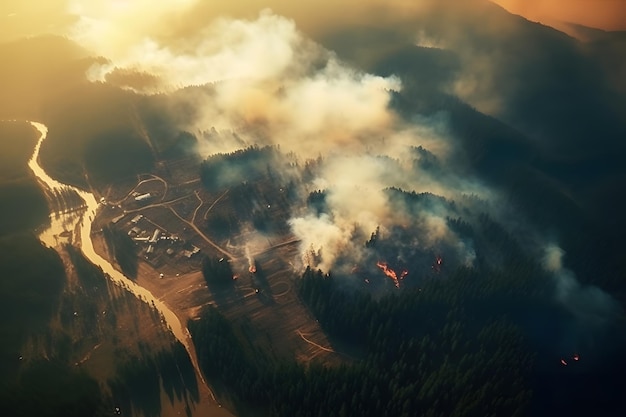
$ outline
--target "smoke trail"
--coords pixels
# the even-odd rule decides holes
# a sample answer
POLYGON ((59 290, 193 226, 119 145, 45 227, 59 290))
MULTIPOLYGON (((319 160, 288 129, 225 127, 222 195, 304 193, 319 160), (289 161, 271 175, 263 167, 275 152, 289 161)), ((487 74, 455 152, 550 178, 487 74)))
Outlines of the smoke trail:
POLYGON ((550 244, 545 249, 544 265, 546 269, 552 273, 555 281, 556 298, 567 310, 584 323, 592 326, 605 324, 619 312, 619 308, 618 304, 611 296, 595 286, 580 284, 576 278, 573 272, 563 267, 562 262, 564 251, 556 245, 550 244))

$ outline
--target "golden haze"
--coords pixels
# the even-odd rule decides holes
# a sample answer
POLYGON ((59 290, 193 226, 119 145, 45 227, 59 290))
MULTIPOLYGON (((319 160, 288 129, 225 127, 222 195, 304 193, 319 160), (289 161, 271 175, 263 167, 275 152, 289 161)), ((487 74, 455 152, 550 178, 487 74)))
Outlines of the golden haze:
MULTIPOLYGON (((306 0, 295 2, 291 0, 238 0, 232 1, 166 0, 158 3, 136 0, 124 2, 131 5, 132 15, 136 15, 138 7, 162 8, 166 4, 170 10, 178 10, 178 13, 171 13, 171 23, 154 29, 166 36, 184 33, 186 28, 191 31, 217 16, 224 16, 254 18, 263 8, 270 8, 277 14, 293 18, 301 30, 313 34, 351 24, 384 25, 417 13, 422 9, 442 2, 431 0, 306 0)), ((46 33, 67 34, 77 18, 74 12, 84 6, 96 13, 103 8, 97 5, 109 2, 78 0, 48 0, 44 2, 32 0, 3 0, 0 5, 0 42, 46 33)), ((519 14, 531 20, 548 24, 565 21, 608 30, 626 30, 626 1, 620 0, 492 0, 514 14, 519 14)), ((125 13, 122 7, 118 13, 125 13)), ((463 0, 467 3, 475 0, 463 0)))
POLYGON ((555 22, 567 22, 580 24, 586 26, 608 30, 626 30, 626 1, 622 0, 493 0, 498 4, 514 14, 519 14, 532 21, 538 21, 549 25, 555 22))

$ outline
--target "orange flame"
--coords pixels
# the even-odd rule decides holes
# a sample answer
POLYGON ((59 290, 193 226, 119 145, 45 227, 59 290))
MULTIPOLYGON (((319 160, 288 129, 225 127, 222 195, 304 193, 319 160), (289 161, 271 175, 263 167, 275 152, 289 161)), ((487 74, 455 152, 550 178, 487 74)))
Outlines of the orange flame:
POLYGON ((377 266, 382 270, 384 274, 392 280, 397 288, 400 288, 400 280, 407 276, 409 271, 403 270, 401 273, 400 278, 394 270, 390 268, 386 262, 381 261, 377 261, 377 266))

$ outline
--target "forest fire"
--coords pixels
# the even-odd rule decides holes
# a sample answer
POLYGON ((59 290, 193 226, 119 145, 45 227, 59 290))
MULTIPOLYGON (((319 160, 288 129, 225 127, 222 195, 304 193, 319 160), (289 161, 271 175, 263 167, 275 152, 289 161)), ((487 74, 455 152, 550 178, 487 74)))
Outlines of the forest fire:
POLYGON ((393 269, 391 269, 387 263, 382 261, 377 261, 377 267, 381 269, 385 275, 391 279, 394 283, 394 284, 398 289, 400 286, 400 280, 404 279, 408 274, 408 270, 404 270, 400 273, 400 277, 393 269))

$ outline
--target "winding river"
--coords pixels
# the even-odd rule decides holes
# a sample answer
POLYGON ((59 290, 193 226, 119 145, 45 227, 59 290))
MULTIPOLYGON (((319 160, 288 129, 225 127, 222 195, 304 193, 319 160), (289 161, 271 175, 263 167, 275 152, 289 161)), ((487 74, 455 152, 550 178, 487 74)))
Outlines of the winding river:
MULTIPOLYGON (((85 201, 84 209, 65 213, 55 213, 50 216, 51 225, 38 236, 46 246, 55 247, 58 243, 59 233, 65 231, 74 231, 78 225, 78 232, 73 244, 79 246, 84 256, 91 262, 100 267, 108 278, 119 285, 123 286, 141 300, 153 305, 161 314, 165 322, 176 338, 186 349, 201 382, 208 387, 199 368, 195 352, 188 329, 181 322, 172 310, 145 288, 138 285, 114 268, 112 264, 95 252, 91 237, 92 223, 96 216, 99 204, 94 195, 78 188, 59 182, 52 178, 43 170, 38 161, 41 145, 47 136, 48 128, 43 124, 35 122, 29 123, 40 132, 40 137, 28 165, 46 192, 54 194, 64 191, 72 191, 76 193, 85 201)), ((214 396, 209 387, 210 396, 215 400, 214 396)))

